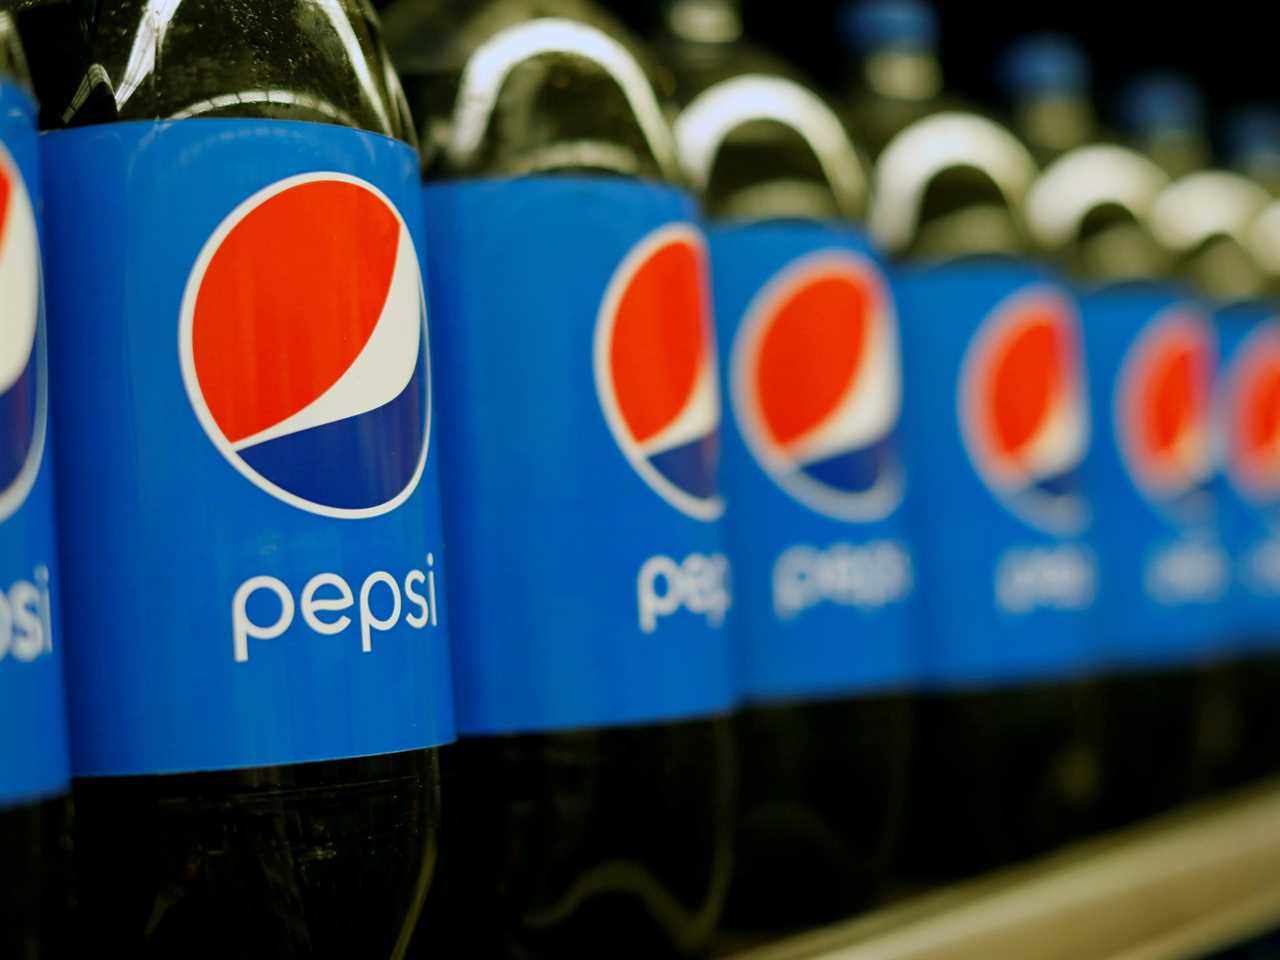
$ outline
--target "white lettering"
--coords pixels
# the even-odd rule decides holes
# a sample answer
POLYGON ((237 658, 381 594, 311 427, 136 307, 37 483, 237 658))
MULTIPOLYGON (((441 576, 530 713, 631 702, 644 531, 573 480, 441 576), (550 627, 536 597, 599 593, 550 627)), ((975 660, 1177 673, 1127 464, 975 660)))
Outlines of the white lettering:
POLYGON ((1010 614, 1025 614, 1037 609, 1078 610, 1086 608, 1093 602, 1096 592, 1096 571, 1093 557, 1088 550, 1076 545, 1063 545, 1051 547, 1012 548, 1001 556, 997 565, 995 580, 995 596, 998 606, 1010 614))
POLYGON ((640 629, 646 633, 654 632, 660 618, 669 616, 683 608, 696 615, 704 616, 713 627, 720 627, 731 604, 729 585, 729 562, 723 554, 708 555, 693 553, 678 564, 673 558, 663 555, 651 556, 642 566, 637 577, 637 598, 640 629))
POLYGON ((0 661, 11 655, 15 660, 26 663, 32 662, 42 655, 51 653, 53 648, 52 616, 48 568, 41 565, 35 568, 32 580, 17 580, 5 591, 0 590, 0 661))
POLYGON ((344 631, 351 624, 351 617, 343 615, 331 621, 323 621, 316 615, 321 612, 336 612, 348 609, 353 605, 354 601, 349 584, 335 573, 320 573, 310 579, 303 589, 300 604, 304 620, 311 629, 320 635, 335 635, 344 631), (335 588, 338 592, 337 598, 316 598, 319 589, 327 586, 335 588))
POLYGON ((372 651, 371 631, 375 629, 381 632, 389 630, 398 622, 401 613, 402 599, 397 582, 389 573, 379 571, 369 575, 363 583, 360 593, 360 623, 362 646, 362 651, 368 653, 372 651), (374 615, 370 606, 369 599, 374 586, 380 583, 388 587, 392 595, 392 611, 388 617, 379 618, 374 615))
POLYGON ((295 608, 293 596, 283 582, 271 576, 257 576, 245 581, 237 590, 232 601, 233 619, 233 649, 236 662, 245 662, 249 660, 248 642, 250 638, 257 640, 275 639, 285 632, 292 622, 295 608), (280 603, 280 612, 275 622, 269 625, 258 625, 249 619, 247 607, 250 596, 257 591, 264 589, 274 593, 280 603))
POLYGON ((899 601, 908 596, 913 588, 913 568, 911 556, 905 545, 894 541, 876 541, 861 545, 839 542, 823 550, 807 545, 788 547, 775 561, 772 574, 773 608, 779 619, 790 619, 811 608, 825 602, 843 606, 871 609, 899 601))
POLYGON ((1152 598, 1161 603, 1173 604, 1214 602, 1221 597, 1227 587, 1229 566, 1225 553, 1217 545, 1203 542, 1183 541, 1157 550, 1149 559, 1144 572, 1146 589, 1152 598))

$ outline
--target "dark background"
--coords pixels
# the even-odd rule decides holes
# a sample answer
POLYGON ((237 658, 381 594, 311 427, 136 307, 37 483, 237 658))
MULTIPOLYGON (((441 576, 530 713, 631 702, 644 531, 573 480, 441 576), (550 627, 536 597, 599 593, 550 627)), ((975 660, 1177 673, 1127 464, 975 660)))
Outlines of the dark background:
MULTIPOLYGON (((1030 31, 1050 29, 1065 32, 1079 40, 1093 60, 1098 103, 1105 118, 1116 93, 1127 78, 1150 68, 1171 68, 1187 72, 1203 88, 1208 101, 1210 122, 1215 129, 1231 106, 1254 101, 1280 102, 1280 31, 1273 25, 1276 7, 1266 0, 1212 0, 1185 4, 1133 2, 1129 0, 1069 2, 1026 2, 1016 5, 958 0, 933 3, 941 25, 941 53, 948 86, 990 104, 1000 102, 993 72, 1000 53, 1013 38, 1030 31)), ((844 87, 845 63, 836 26, 841 3, 831 0, 743 0, 744 21, 750 37, 801 67, 832 91, 844 87)), ((607 5, 637 27, 653 15, 657 0, 612 0, 607 5)))

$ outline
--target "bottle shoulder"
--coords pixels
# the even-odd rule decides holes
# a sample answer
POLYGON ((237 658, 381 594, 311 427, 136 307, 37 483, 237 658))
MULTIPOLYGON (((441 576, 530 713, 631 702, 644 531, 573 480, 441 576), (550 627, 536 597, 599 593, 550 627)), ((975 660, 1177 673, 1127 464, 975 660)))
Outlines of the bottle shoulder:
POLYGON ((92 24, 88 66, 67 111, 67 124, 202 117, 306 120, 367 130, 413 143, 414 133, 403 94, 384 48, 375 14, 362 0, 185 0, 181 3, 148 3, 143 0, 125 0, 102 7, 92 24))
POLYGON ((30 91, 31 85, 26 57, 24 53, 16 22, 12 14, 4 5, 0 5, 0 82, 14 83, 30 91))
POLYGON ((870 225, 873 234, 884 248, 906 256, 941 257, 995 254, 1025 254, 1030 248, 1023 211, 1026 196, 1039 171, 1028 148, 1003 124, 961 102, 939 99, 933 107, 893 135, 878 155, 874 167, 870 225))
POLYGON ((674 125, 677 145, 686 177, 702 197, 707 214, 713 218, 751 221, 785 219, 862 220, 865 214, 869 182, 864 158, 853 142, 840 114, 802 73, 745 42, 698 43, 673 39, 659 47, 672 70, 679 113, 674 125))
POLYGON ((1029 190, 1025 206, 1026 221, 1036 248, 1084 281, 1111 283, 1168 276, 1173 263, 1166 248, 1156 239, 1151 216, 1157 199, 1170 182, 1163 170, 1150 159, 1114 141, 1102 141, 1075 147, 1048 164, 1029 190))
POLYGON ((669 123, 658 92, 665 78, 647 50, 606 14, 576 0, 500 0, 480 4, 448 0, 420 3, 406 1, 392 6, 386 15, 393 59, 400 70, 421 135, 425 170, 429 178, 586 172, 667 181, 680 180, 669 123))

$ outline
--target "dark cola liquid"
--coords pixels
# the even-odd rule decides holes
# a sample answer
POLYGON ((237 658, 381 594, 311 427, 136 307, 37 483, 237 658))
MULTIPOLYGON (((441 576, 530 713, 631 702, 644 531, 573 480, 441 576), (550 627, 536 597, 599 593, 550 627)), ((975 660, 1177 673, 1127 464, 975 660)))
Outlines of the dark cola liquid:
POLYGON ((1242 743, 1238 764, 1230 779, 1232 786, 1280 774, 1280 657, 1258 654, 1242 659, 1234 665, 1235 690, 1239 712, 1239 730, 1242 743))
POLYGON ((913 713, 910 699, 901 693, 847 699, 746 708, 735 721, 744 756, 741 764, 735 871, 725 917, 726 928, 733 931, 783 931, 821 924, 854 914, 887 892, 895 873, 909 813, 908 777, 913 713))
POLYGON ((1184 802, 1201 799, 1273 773, 1277 768, 1274 736, 1280 733, 1280 708, 1276 704, 1274 683, 1280 675, 1275 662, 1259 658, 1118 674, 1107 680, 1105 706, 1107 803, 1104 811, 1107 824, 1117 826, 1166 812, 1184 802))
POLYGON ((403 956, 428 892, 436 858, 440 804, 438 751, 430 750, 338 761, 198 774, 84 779, 76 782, 77 827, 75 837, 82 955, 108 950, 123 956, 205 958, 377 958, 403 956))
POLYGON ((68 896, 70 861, 68 826, 68 804, 65 796, 0 810, 0 956, 10 960, 41 960, 45 958, 68 956, 68 896))
POLYGON ((717 927, 731 872, 732 740, 728 719, 714 719, 546 734, 463 739, 442 758, 445 788, 450 798, 449 828, 441 847, 440 882, 412 951, 414 957, 556 958, 602 956, 639 959, 704 953, 717 927))
POLYGON ((1195 739, 1197 690, 1201 680, 1193 669, 1166 669, 1119 673, 1107 678, 1104 688, 1106 799, 1103 815, 1107 826, 1122 826, 1169 810, 1197 793, 1193 757, 1195 739))
POLYGON ((1097 828, 1105 771, 1102 763, 1099 688, 1095 681, 1080 680, 1049 684, 1030 684, 1004 689, 938 693, 920 697, 911 827, 906 855, 912 877, 930 882, 958 878, 1047 852, 1062 844, 1088 835, 1097 828))

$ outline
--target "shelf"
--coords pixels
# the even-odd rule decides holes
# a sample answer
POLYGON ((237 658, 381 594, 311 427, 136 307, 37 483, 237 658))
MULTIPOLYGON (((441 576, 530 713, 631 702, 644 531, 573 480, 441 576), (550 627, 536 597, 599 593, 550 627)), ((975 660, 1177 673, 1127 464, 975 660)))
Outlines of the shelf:
POLYGON ((1132 830, 1095 840, 1044 860, 896 905, 871 915, 738 955, 735 960, 997 960, 1008 958, 1054 960, 1170 960, 1195 957, 1280 924, 1280 780, 1229 798, 1192 808, 1132 830))

